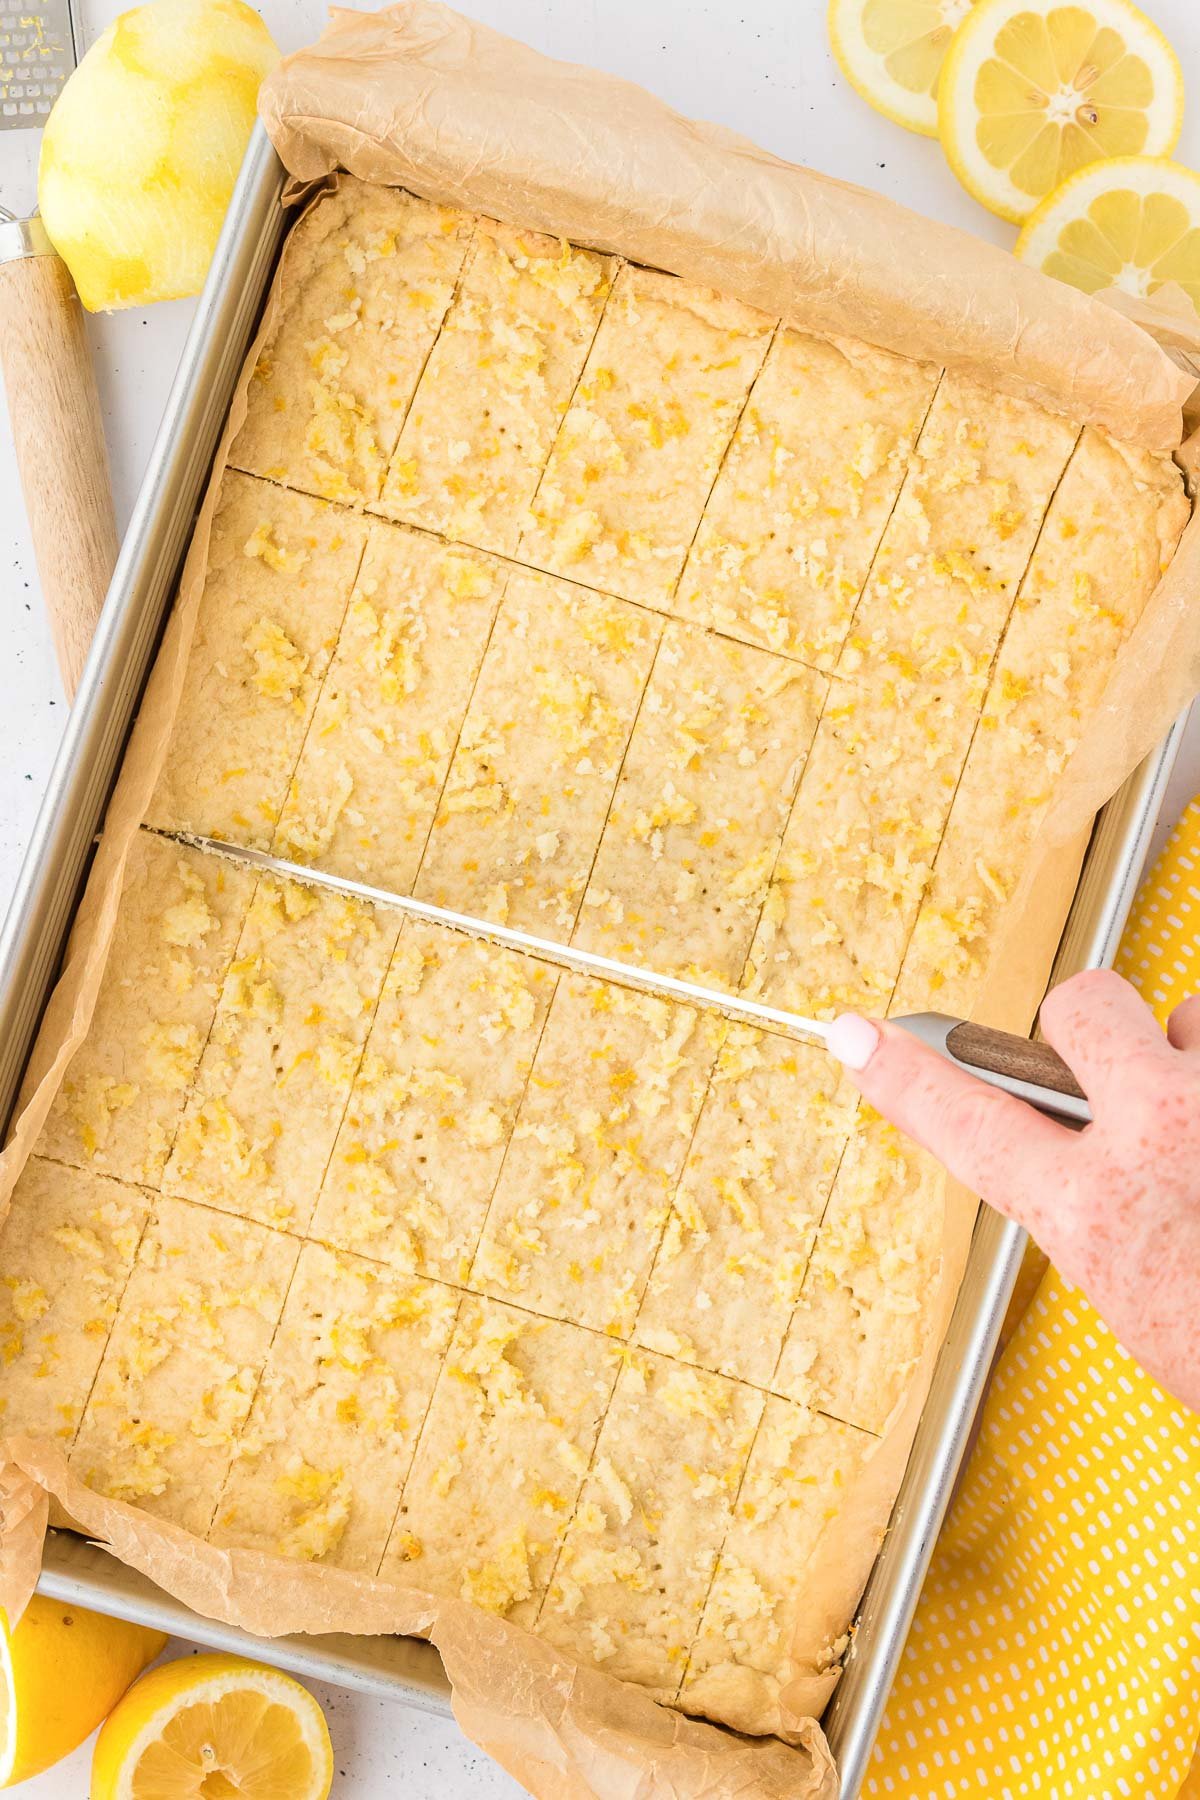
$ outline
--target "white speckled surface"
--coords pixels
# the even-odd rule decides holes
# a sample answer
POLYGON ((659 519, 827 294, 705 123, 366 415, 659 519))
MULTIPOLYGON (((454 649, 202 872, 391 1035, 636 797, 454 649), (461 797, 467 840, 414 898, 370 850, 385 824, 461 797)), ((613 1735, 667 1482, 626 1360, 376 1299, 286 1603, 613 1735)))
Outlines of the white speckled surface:
MULTIPOLYGON (((721 121, 782 155, 871 187, 1002 244, 1012 243, 1012 229, 982 212, 956 184, 935 143, 906 133, 872 114, 839 77, 826 46, 822 0, 467 0, 473 13, 557 56, 613 69, 654 89, 685 112, 721 121)), ((0 424, 0 562, 4 708, 0 765, 0 903, 11 889, 66 715, 44 619, 7 429, 0 424)), ((363 1697, 327 1689, 320 1694, 330 1720, 338 1771, 334 1793, 369 1800, 400 1794, 407 1800, 499 1800, 522 1791, 463 1739, 452 1723, 363 1697)), ((120 524, 128 517, 191 312, 191 302, 91 321, 91 340, 101 387, 120 524)), ((1200 45, 1192 0, 1142 0, 1179 49, 1192 85, 1193 106, 1178 155, 1200 167, 1200 45)), ((0 202, 17 212, 33 205, 36 140, 33 133, 0 133, 0 202)), ((325 15, 323 0, 263 0, 260 8, 285 51, 316 36, 325 15)), ((25 1787, 31 1800, 79 1800, 87 1793, 90 1750, 86 1748, 25 1787)), ((1164 826, 1200 783, 1200 708, 1164 814, 1164 826)), ((116 0, 80 0, 87 43, 122 9, 116 0)))

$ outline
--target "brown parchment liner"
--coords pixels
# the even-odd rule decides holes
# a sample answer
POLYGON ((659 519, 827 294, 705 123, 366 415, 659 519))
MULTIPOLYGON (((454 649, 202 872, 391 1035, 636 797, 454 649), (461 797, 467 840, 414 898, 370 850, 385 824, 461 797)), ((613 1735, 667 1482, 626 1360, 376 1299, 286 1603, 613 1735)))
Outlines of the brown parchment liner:
MULTIPOLYGON (((412 0, 372 16, 336 11, 320 44, 284 61, 263 87, 261 109, 279 153, 299 183, 347 168, 358 175, 658 266, 719 288, 797 325, 849 335, 948 367, 1193 464, 1197 438, 1181 447, 1183 410, 1193 398, 1200 329, 1172 307, 1109 306, 1046 279, 999 251, 866 192, 792 166, 719 128, 687 120, 626 81, 553 62, 428 0, 412 0)), ((330 1631, 427 1635, 442 1653, 462 1728, 542 1800, 833 1800, 837 1777, 816 1724, 837 1674, 799 1661, 771 1714, 777 1738, 748 1739, 662 1707, 637 1688, 577 1663, 539 1639, 462 1601, 431 1597, 414 1588, 240 1550, 218 1550, 172 1525, 87 1489, 69 1470, 61 1444, 25 1437, 0 1440, 0 1604, 14 1620, 34 1589, 50 1508, 199 1613, 269 1636, 330 1631)), ((1124 649, 1063 777, 1023 881, 990 945, 976 1013, 998 1026, 1026 1030, 1044 989, 1094 814, 1200 687, 1200 519, 1195 519, 1124 649)), ((241 420, 257 343, 243 369, 179 589, 25 1082, 25 1099, 0 1162, 0 1217, 91 1017, 110 944, 129 846, 152 795, 174 720, 203 581, 219 477, 241 420)), ((834 1641, 856 1601, 883 1536, 969 1248, 977 1202, 948 1182, 941 1271, 925 1354, 896 1413, 797 1582, 805 1592, 804 1643, 834 1641)), ((273 290, 259 337, 266 336, 281 301, 273 290)))

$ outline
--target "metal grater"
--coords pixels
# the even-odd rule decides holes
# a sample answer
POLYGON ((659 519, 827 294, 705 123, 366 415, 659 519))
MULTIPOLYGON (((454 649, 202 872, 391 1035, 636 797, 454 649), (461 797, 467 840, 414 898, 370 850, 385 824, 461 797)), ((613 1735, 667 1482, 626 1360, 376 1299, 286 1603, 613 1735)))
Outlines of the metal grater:
POLYGON ((0 130, 42 125, 77 60, 75 20, 68 0, 0 0, 0 130))

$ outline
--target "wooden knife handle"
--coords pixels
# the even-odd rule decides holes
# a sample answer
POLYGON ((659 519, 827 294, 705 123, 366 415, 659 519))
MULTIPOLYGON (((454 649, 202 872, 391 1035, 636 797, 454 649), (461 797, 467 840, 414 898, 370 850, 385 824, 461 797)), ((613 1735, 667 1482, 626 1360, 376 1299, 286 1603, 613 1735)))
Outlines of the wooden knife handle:
POLYGON ((95 378, 85 336, 82 308, 66 266, 48 245, 44 252, 21 254, 0 262, 0 352, 17 460, 42 590, 47 604, 58 661, 68 698, 74 695, 116 559, 117 545, 108 463, 95 378))
POLYGON ((1081 1099, 1085 1097, 1069 1068, 1049 1045, 993 1029, 971 1022, 960 1022, 946 1035, 946 1047, 958 1061, 978 1069, 987 1070, 1081 1099))

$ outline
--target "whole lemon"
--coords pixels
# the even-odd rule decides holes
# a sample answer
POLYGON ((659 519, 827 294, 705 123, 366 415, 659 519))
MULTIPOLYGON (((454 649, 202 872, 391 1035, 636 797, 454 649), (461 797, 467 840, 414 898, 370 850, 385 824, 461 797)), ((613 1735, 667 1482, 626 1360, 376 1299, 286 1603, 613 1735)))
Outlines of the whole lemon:
POLYGON ((46 231, 71 272, 84 304, 90 311, 107 310, 195 294, 202 286, 251 128, 259 85, 279 54, 261 18, 240 0, 156 0, 120 15, 85 55, 55 103, 43 134, 37 191, 46 231))
POLYGON ((0 1787, 11 1787, 46 1769, 79 1745, 112 1709, 140 1673, 161 1651, 167 1640, 162 1633, 97 1614, 36 1594, 12 1631, 0 1611, 0 1787))

